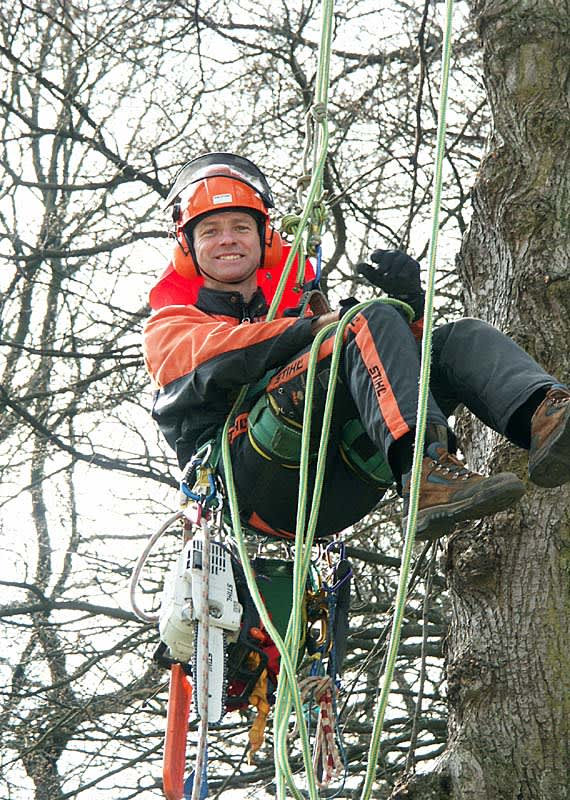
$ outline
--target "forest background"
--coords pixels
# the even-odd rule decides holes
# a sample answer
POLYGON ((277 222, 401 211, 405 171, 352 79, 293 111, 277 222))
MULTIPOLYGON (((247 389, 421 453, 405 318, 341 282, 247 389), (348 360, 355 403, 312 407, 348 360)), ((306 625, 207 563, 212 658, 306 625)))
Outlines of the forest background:
MULTIPOLYGON (((0 795, 7 800, 35 800, 159 798, 167 674, 150 660, 158 640, 155 629, 136 620, 128 602, 128 576, 147 538, 176 506, 178 469, 149 416, 151 396, 139 346, 149 290, 168 261, 171 244, 163 202, 176 171, 190 158, 211 150, 239 152, 263 167, 278 199, 277 217, 296 208, 297 179, 301 177, 306 113, 312 101, 320 27, 320 5, 302 0, 268 4, 158 0, 123 2, 14 1, 0 19, 1 97, 0 277, 2 577, 0 598, 2 622, 0 795)), ((570 694, 569 675, 569 498, 565 489, 539 493, 530 489, 520 509, 476 526, 425 552, 418 551, 377 778, 379 798, 509 798, 568 798, 570 694)), ((567 2, 456 2, 437 288, 437 321, 472 313, 500 326, 564 381, 568 376, 569 157, 570 11, 567 2)), ((323 284, 333 298, 372 295, 353 268, 376 247, 400 247, 426 263, 433 172, 443 3, 352 0, 335 9, 329 116, 332 136, 324 179, 330 205, 323 284)), ((346 537, 355 572, 348 660, 340 698, 341 728, 351 775, 337 797, 359 797, 401 548, 399 500, 393 495, 346 537)), ((271 734, 255 768, 245 763, 248 715, 231 715, 211 738, 210 787, 212 797, 272 796, 271 734)), ((475 468, 511 467, 524 478, 525 457, 462 415, 458 424, 464 451, 475 468)), ((173 537, 153 560, 144 587, 148 605, 157 604, 166 566, 179 545, 173 537)))

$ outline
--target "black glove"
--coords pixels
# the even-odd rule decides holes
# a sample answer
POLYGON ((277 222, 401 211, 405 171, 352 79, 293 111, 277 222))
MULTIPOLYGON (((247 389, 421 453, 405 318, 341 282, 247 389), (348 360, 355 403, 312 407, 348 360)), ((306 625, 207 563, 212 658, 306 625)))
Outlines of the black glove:
POLYGON ((415 315, 414 320, 420 319, 423 313, 425 294, 421 286, 420 271, 420 264, 401 250, 385 250, 377 249, 371 255, 371 261, 378 265, 377 267, 364 263, 359 263, 356 270, 365 276, 369 282, 385 291, 388 295, 406 302, 414 309, 415 315))
POLYGON ((352 296, 341 300, 339 304, 340 308, 339 309, 339 320, 352 308, 357 305, 361 302, 352 296))
POLYGON ((357 271, 365 276, 369 282, 378 287, 393 297, 399 297, 415 295, 421 291, 420 264, 401 250, 385 250, 377 249, 371 255, 371 260, 379 266, 375 267, 366 263, 357 264, 357 271))

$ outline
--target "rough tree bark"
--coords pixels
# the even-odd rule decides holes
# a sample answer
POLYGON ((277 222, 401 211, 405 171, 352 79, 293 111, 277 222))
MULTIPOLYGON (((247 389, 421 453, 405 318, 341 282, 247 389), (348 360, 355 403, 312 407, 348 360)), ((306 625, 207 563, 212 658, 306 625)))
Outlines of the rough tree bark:
MULTIPOLYGON (((553 490, 538 490, 530 485, 520 508, 452 536, 446 553, 452 605, 452 619, 447 651, 450 720, 448 748, 435 774, 410 780, 396 796, 410 800, 564 800, 570 797, 570 495, 568 486, 553 490)), ((483 50, 485 81, 493 117, 492 136, 473 191, 473 218, 458 259, 468 313, 489 321, 512 336, 560 381, 570 381, 570 5, 567 0, 478 0, 472 7, 483 50)), ((467 420, 464 426, 467 436, 463 443, 471 465, 484 469, 510 468, 525 477, 527 454, 501 442, 496 435, 467 420)))

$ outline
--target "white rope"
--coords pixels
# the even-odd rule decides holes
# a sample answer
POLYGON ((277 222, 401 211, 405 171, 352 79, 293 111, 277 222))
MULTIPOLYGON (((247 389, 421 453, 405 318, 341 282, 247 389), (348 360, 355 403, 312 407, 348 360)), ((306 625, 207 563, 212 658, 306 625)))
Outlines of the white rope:
POLYGON ((203 516, 201 521, 202 557, 201 588, 201 607, 198 621, 199 639, 198 646, 201 651, 201 656, 197 661, 197 670, 198 674, 195 678, 197 682, 197 709, 200 720, 198 731, 197 751, 191 800, 200 800, 201 788, 206 755, 208 727, 209 659, 209 588, 210 566, 210 535, 208 521, 203 516))
POLYGON ((130 584, 130 600, 132 608, 135 614, 141 621, 149 623, 157 623, 159 619, 159 613, 149 613, 144 611, 139 607, 136 596, 140 575, 145 565, 149 555, 156 543, 168 530, 174 523, 183 516, 182 511, 177 511, 175 514, 171 515, 165 523, 152 535, 138 560, 136 565, 132 572, 130 584))

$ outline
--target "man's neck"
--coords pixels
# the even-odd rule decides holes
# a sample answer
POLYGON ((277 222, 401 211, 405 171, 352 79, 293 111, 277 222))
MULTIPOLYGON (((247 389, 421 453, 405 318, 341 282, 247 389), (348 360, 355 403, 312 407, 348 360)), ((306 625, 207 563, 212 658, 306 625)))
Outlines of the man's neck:
POLYGON ((268 310, 268 305, 262 290, 258 288, 252 297, 247 302, 240 292, 234 289, 230 290, 226 284, 223 289, 216 289, 211 286, 201 288, 195 305, 204 312, 211 314, 217 314, 235 317, 239 319, 258 319, 264 317, 268 310))
POLYGON ((204 275, 204 284, 205 288, 232 293, 240 293, 245 303, 249 303, 257 290, 257 275, 255 274, 243 282, 232 284, 226 283, 212 279, 204 275))

